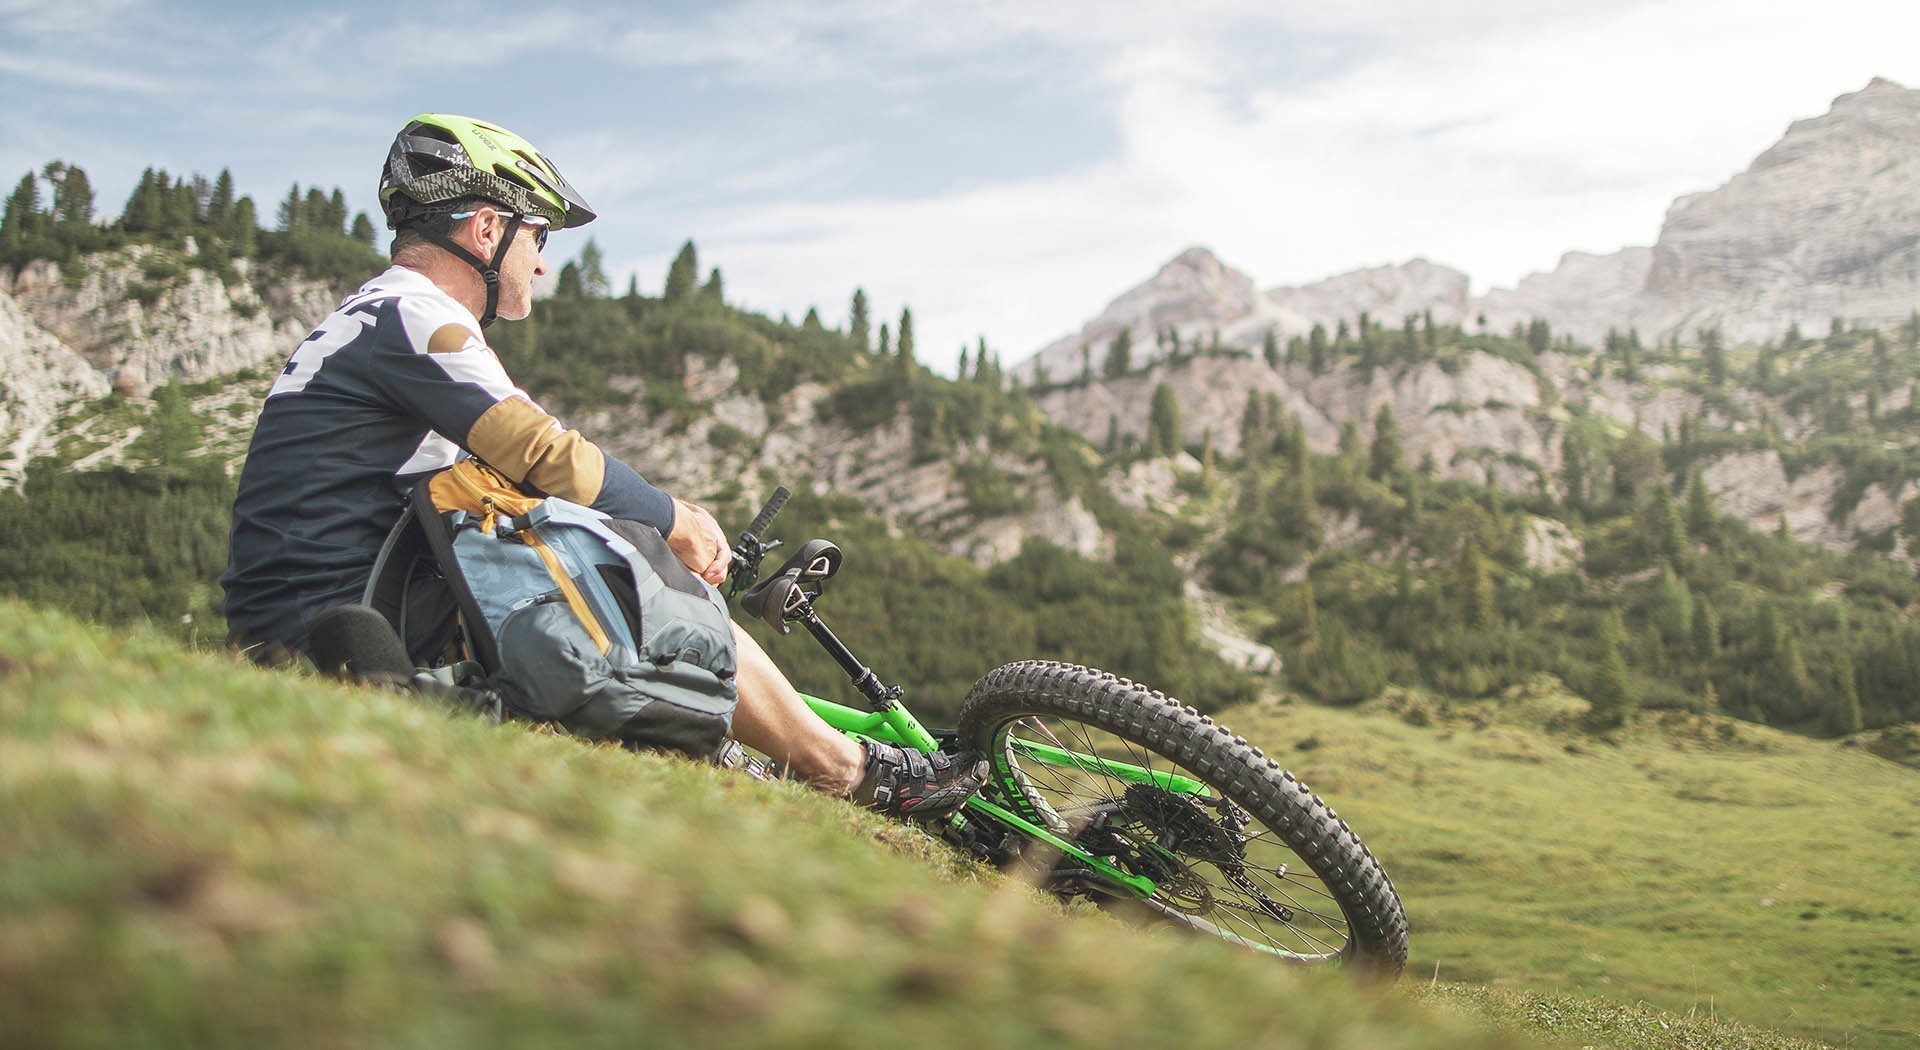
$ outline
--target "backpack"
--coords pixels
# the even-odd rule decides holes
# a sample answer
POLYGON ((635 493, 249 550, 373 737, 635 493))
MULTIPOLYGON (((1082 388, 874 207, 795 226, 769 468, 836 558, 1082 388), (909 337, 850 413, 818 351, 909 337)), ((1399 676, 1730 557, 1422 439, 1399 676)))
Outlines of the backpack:
POLYGON ((680 562, 657 530, 557 498, 528 497, 496 471, 470 458, 414 486, 406 511, 383 545, 364 598, 408 639, 435 633, 406 622, 422 605, 409 592, 431 584, 451 592, 462 655, 478 663, 486 686, 499 694, 508 714, 554 724, 582 737, 711 757, 722 747, 737 699, 735 649, 730 619, 720 593, 680 562))

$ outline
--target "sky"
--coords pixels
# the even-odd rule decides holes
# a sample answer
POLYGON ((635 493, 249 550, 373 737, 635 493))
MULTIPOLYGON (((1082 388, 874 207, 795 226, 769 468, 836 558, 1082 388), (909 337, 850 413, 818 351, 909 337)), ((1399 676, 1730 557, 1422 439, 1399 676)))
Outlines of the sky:
POLYGON ((555 267, 594 236, 616 285, 658 294, 672 256, 690 238, 736 305, 797 319, 811 306, 837 327, 857 286, 867 293, 877 325, 911 306, 920 358, 943 370, 981 337, 1010 366, 1078 326, 1190 245, 1204 245, 1267 289, 1419 256, 1467 271, 1478 291, 1552 268, 1563 252, 1651 244, 1674 197, 1723 184, 1787 129, 1879 76, 1920 88, 1920 5, 1907 0, 1260 0, 982 2, 899 0, 467 3, 456 20, 437 16, 452 5, 197 3, 132 0, 0 0, 0 179, 9 184, 55 157, 86 168, 105 214, 116 214, 145 166, 211 176, 226 167, 269 217, 292 183, 342 188, 351 207, 377 216, 376 177, 394 132, 418 111, 459 112, 503 124, 540 146, 602 217, 549 243, 555 267))

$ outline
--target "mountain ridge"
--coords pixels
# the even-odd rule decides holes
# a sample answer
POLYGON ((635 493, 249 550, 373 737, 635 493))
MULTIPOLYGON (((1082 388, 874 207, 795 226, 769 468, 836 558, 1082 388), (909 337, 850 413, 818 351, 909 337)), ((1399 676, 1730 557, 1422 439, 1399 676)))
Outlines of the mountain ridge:
POLYGON ((1736 342, 1777 338, 1792 325, 1825 327, 1835 316, 1873 328, 1903 322, 1920 303, 1920 160, 1920 103, 1920 92, 1876 76, 1864 89, 1837 97, 1826 114, 1793 121, 1781 138, 1718 188, 1680 196, 1669 206, 1660 237, 1653 246, 1628 246, 1609 253, 1567 251, 1553 270, 1529 275, 1514 286, 1467 297, 1468 274, 1423 258, 1348 271, 1306 285, 1273 287, 1244 305, 1221 290, 1253 279, 1200 246, 1187 248, 1156 276, 1122 294, 1075 333, 1043 345, 1015 369, 1025 379, 1063 379, 1076 373, 1078 346, 1088 343, 1096 370, 1107 344, 1125 323, 1135 344, 1166 350, 1159 328, 1173 318, 1190 340, 1217 331, 1226 345, 1257 349, 1270 329, 1283 339, 1356 319, 1363 311, 1388 324, 1431 310, 1438 321, 1503 330, 1538 319, 1593 345, 1609 331, 1636 328, 1651 341, 1715 325, 1736 342), (1195 274, 1221 273, 1214 287, 1197 288, 1160 279, 1176 263, 1195 274))

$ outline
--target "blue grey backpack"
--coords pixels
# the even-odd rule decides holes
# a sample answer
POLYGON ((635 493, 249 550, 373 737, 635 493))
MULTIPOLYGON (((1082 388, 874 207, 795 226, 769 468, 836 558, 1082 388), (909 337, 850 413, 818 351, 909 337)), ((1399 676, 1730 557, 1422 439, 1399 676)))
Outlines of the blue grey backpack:
POLYGON ((702 757, 715 755, 727 734, 737 699, 735 646, 728 612, 720 593, 679 562, 657 530, 560 499, 528 497, 492 469, 469 459, 415 486, 406 519, 391 533, 369 584, 367 602, 393 622, 404 639, 419 636, 404 621, 420 607, 406 592, 420 577, 424 553, 458 613, 459 647, 480 668, 510 714, 559 726, 576 735, 639 747, 666 747, 702 757))

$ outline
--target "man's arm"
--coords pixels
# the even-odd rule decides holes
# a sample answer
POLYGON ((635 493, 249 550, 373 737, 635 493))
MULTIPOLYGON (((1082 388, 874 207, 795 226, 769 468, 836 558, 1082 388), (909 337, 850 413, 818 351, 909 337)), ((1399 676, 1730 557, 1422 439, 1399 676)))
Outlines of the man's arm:
POLYGON ((465 326, 447 323, 430 333, 421 352, 415 339, 384 340, 374 354, 374 381, 399 410, 423 419, 435 431, 521 484, 607 513, 652 525, 667 537, 676 532, 676 501, 620 460, 609 455, 575 431, 568 430, 512 384, 494 353, 465 326))

